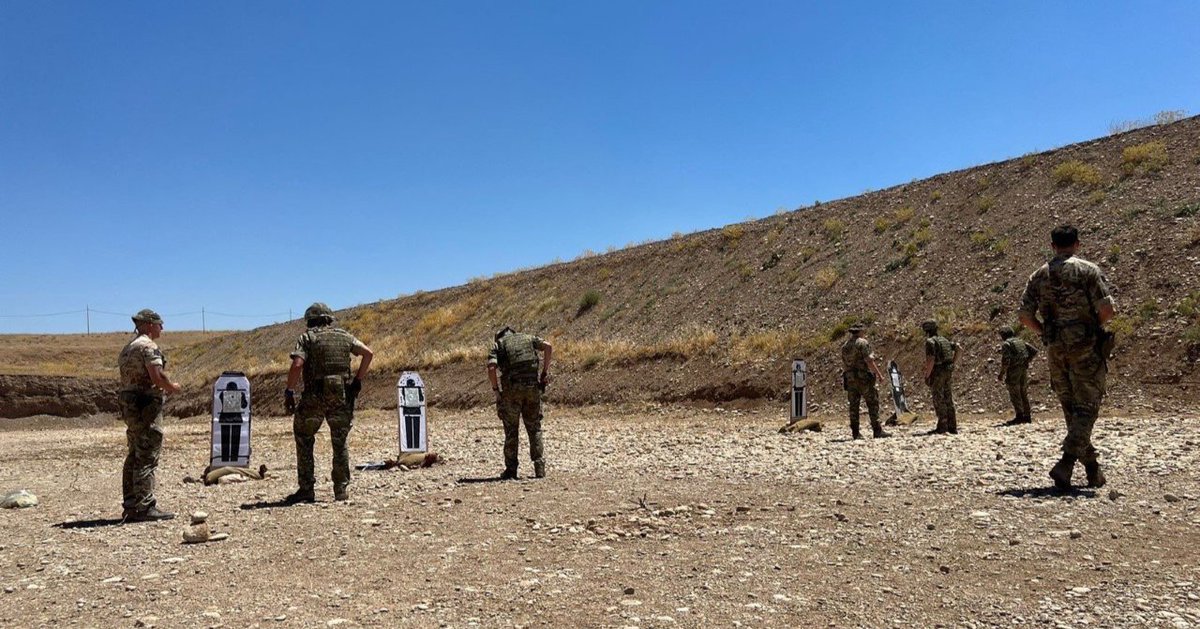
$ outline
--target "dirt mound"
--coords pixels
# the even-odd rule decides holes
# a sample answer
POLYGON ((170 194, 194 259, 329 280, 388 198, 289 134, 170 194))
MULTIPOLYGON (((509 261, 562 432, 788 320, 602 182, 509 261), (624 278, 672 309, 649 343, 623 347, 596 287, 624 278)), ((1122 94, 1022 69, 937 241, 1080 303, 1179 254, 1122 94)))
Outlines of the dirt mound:
POLYGON ((14 418, 41 415, 50 415, 62 417, 72 417, 117 411, 117 384, 114 380, 97 378, 80 378, 61 376, 24 376, 0 375, 0 418, 14 418))

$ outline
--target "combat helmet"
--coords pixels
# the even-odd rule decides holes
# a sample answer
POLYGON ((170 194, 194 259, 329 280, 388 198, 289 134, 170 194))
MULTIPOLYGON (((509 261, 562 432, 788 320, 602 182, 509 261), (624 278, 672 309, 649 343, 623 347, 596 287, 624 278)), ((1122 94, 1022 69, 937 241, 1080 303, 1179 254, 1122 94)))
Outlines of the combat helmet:
POLYGON ((163 319, 159 314, 151 309, 147 308, 139 311, 134 315, 131 318, 135 325, 139 323, 148 323, 163 324, 163 319))
POLYGON ((999 336, 1003 339, 1007 339, 1011 338, 1016 335, 1015 329, 1010 325, 1006 325, 999 327, 998 332, 999 336))
POLYGON ((327 324, 332 323, 334 319, 333 312, 329 306, 322 302, 315 302, 305 310, 304 317, 307 323, 327 324))
POLYGON ((921 322, 921 329, 928 334, 936 334, 938 330, 938 323, 934 319, 929 319, 921 322))
POLYGON ((507 334, 514 332, 514 331, 511 327, 507 325, 503 325, 495 334, 494 339, 497 342, 503 337, 507 334))
POLYGON ((866 328, 865 324, 861 323, 855 323, 849 326, 848 332, 852 334, 861 334, 866 328))

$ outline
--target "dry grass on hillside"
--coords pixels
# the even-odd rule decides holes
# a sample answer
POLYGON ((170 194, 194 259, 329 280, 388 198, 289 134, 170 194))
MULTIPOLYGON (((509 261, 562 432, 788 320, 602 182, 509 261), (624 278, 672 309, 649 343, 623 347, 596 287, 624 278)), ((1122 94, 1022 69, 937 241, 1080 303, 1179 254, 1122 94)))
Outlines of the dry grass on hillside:
MULTIPOLYGON (((22 334, 0 335, 0 373, 8 375, 33 375, 87 377, 115 377, 117 373, 116 360, 121 349, 132 338, 131 333, 115 332, 111 333, 57 335, 51 334, 22 334)), ((173 349, 210 341, 233 333, 223 332, 168 331, 158 342, 171 360, 173 349)))

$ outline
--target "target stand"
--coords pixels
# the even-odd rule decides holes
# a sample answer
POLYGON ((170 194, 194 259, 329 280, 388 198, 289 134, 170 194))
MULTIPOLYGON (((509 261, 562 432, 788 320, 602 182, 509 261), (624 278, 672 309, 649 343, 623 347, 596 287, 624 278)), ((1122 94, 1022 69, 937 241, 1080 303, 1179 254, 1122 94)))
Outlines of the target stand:
POLYGON ((226 371, 215 381, 213 393, 211 454, 209 467, 213 469, 221 467, 248 467, 252 450, 250 441, 252 416, 250 398, 250 385, 247 378, 242 372, 226 371))
POLYGON ((399 448, 401 453, 428 452, 428 435, 425 388, 421 377, 415 372, 403 372, 397 382, 398 406, 398 420, 399 448))

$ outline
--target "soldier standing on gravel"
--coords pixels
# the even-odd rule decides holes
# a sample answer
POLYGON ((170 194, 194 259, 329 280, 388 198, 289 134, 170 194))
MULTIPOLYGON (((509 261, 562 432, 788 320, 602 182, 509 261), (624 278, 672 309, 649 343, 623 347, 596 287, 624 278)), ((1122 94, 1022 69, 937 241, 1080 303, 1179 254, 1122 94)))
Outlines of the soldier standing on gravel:
POLYGON ((487 372, 496 400, 498 414, 503 424, 505 436, 504 449, 505 468, 500 477, 505 480, 517 478, 520 421, 523 417, 529 443, 530 455, 537 479, 545 476, 541 423, 543 416, 541 402, 542 393, 549 380, 548 372, 552 354, 551 344, 536 336, 517 332, 506 326, 497 333, 488 357, 487 372), (538 350, 544 354, 539 375, 538 350), (501 372, 498 378, 497 369, 501 372))
POLYGON ((1031 412, 1028 394, 1028 366, 1039 351, 1017 336, 1012 326, 1002 326, 998 332, 1002 341, 1000 370, 996 381, 1005 383, 1016 415, 1004 425, 1009 426, 1031 423, 1031 412))
POLYGON ((1074 465, 1078 461, 1084 463, 1089 487, 1102 487, 1106 482, 1090 438, 1106 389, 1107 361, 1113 347, 1113 335, 1103 327, 1115 315, 1115 307, 1106 278, 1095 264, 1075 256, 1080 246, 1077 229, 1069 224, 1053 229, 1051 236, 1054 258, 1031 275, 1024 291, 1018 315, 1022 324, 1040 334, 1046 347, 1051 385, 1059 398, 1067 425, 1067 433, 1062 445, 1063 455, 1048 473, 1059 489, 1069 488, 1074 465))
POLYGON ((318 302, 311 305, 305 312, 307 330, 299 339, 290 355, 292 360, 285 392, 285 409, 294 415, 293 429, 296 446, 298 490, 284 499, 287 504, 315 502, 315 478, 313 453, 315 437, 323 422, 328 422, 332 445, 332 475, 335 501, 347 501, 350 478, 349 454, 347 441, 352 425, 355 401, 373 358, 373 351, 347 331, 333 326, 334 318, 332 310, 326 304, 318 302), (299 404, 295 403, 294 388, 302 378, 304 385, 299 404), (357 371, 351 380, 351 355, 361 357, 357 371))
POLYGON ((123 467, 122 481, 123 503, 123 521, 128 522, 141 522, 173 519, 175 514, 158 510, 155 494, 155 474, 160 454, 163 435, 161 424, 164 393, 178 393, 181 389, 180 385, 170 380, 165 371, 166 360, 156 342, 163 330, 163 321, 160 315, 149 309, 143 309, 132 317, 137 335, 121 351, 118 362, 121 385, 119 396, 120 415, 126 425, 128 452, 123 467))
POLYGON ((849 329, 849 339, 842 345, 841 352, 843 367, 843 387, 847 394, 850 425, 853 439, 861 439, 859 418, 860 412, 860 402, 865 399, 874 438, 882 438, 891 436, 883 430, 879 417, 879 400, 876 381, 882 380, 882 376, 875 362, 869 342, 861 336, 865 326, 861 324, 854 324, 849 329))
POLYGON ((956 412, 952 392, 952 377, 959 346, 945 337, 938 334, 938 323, 933 320, 927 320, 920 324, 927 337, 925 344, 924 380, 931 390, 933 404, 938 423, 930 434, 957 434, 956 412))

